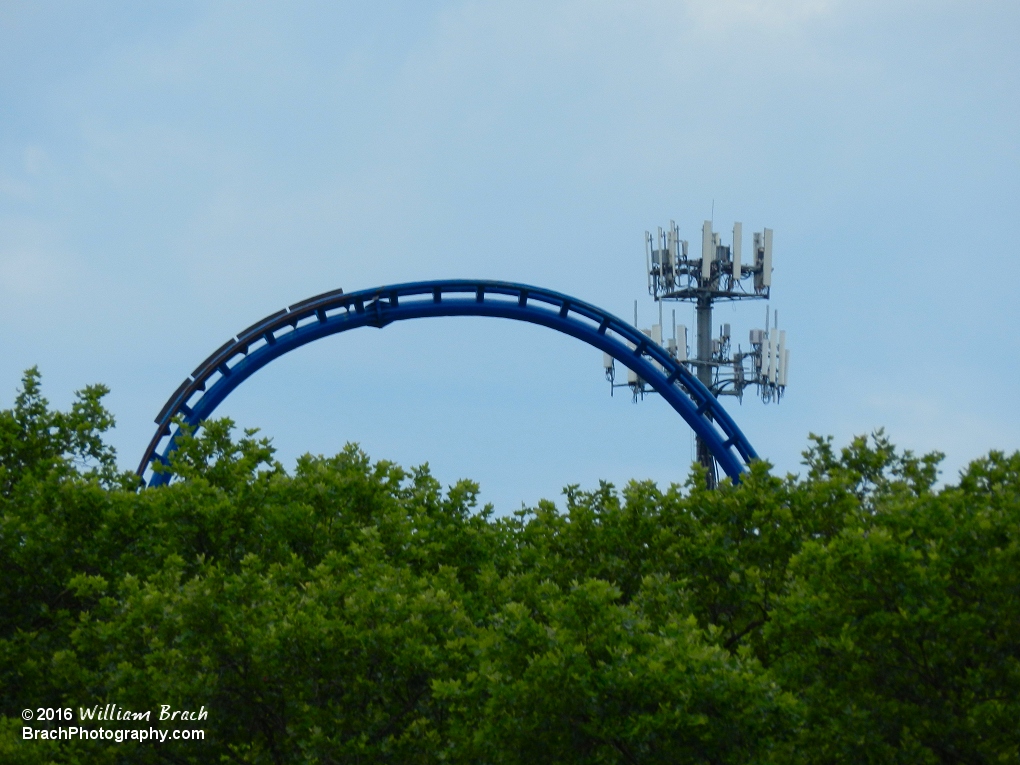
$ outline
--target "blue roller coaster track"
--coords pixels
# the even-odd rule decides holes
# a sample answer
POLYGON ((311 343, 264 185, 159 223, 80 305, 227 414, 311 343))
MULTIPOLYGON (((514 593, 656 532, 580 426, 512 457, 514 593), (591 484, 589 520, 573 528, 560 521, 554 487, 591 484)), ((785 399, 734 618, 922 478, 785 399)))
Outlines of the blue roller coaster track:
POLYGON ((201 363, 168 400, 156 418, 157 431, 147 448, 137 471, 142 479, 149 472, 148 486, 166 485, 171 475, 151 470, 155 460, 167 465, 182 431, 173 424, 177 416, 192 429, 197 428, 235 388, 263 366, 294 349, 327 336, 366 326, 380 328, 396 321, 433 317, 467 316, 504 318, 536 324, 570 335, 613 356, 659 393, 702 439, 726 474, 738 481, 745 464, 758 457, 750 443, 710 391, 664 349, 630 324, 588 303, 558 292, 522 284, 482 280, 439 280, 392 285, 350 293, 337 290, 309 298, 262 319, 227 342, 201 363), (161 453, 159 446, 169 437, 161 453))

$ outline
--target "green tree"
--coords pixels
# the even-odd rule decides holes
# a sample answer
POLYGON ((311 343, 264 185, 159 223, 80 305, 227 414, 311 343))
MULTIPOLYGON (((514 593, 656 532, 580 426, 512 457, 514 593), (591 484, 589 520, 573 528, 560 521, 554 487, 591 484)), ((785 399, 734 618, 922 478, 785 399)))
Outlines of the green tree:
POLYGON ((187 433, 169 464, 170 486, 141 491, 134 476, 117 474, 112 451, 101 438, 114 421, 101 405, 102 386, 86 387, 68 412, 53 412, 41 395, 38 372, 29 370, 12 408, 0 415, 0 763, 350 762, 473 763, 915 763, 1018 763, 1020 679, 1020 455, 992 454, 972 464, 955 485, 936 487, 939 456, 899 453, 880 432, 836 450, 829 439, 813 438, 802 476, 775 477, 765 463, 754 464, 740 483, 708 491, 696 470, 687 483, 662 489, 648 482, 566 489, 562 509, 549 500, 504 518, 477 506, 478 485, 464 480, 444 490, 425 466, 411 470, 369 458, 352 444, 333 457, 304 456, 290 475, 274 458, 270 442, 250 430, 235 438, 229 419, 205 423, 200 433, 187 433), (20 742, 21 708, 106 703, 136 710, 207 707, 206 741, 133 744, 20 742))
MULTIPOLYGON (((969 466, 959 484, 934 493, 927 464, 912 464, 907 471, 881 440, 873 450, 856 441, 851 451, 883 469, 872 478, 861 508, 836 535, 806 542, 791 564, 791 584, 767 630, 776 673, 786 687, 796 689, 809 713, 793 751, 800 762, 880 762, 887 763, 1020 762, 1020 546, 1020 454, 1007 457, 997 452, 969 466)), ((841 469, 864 478, 845 453, 841 469)))
POLYGON ((79 392, 69 412, 52 411, 41 393, 39 372, 34 368, 26 372, 12 409, 0 411, 0 709, 20 709, 23 701, 52 706, 59 700, 60 693, 48 679, 47 657, 67 648, 69 632, 82 606, 68 585, 75 576, 99 573, 101 563, 89 541, 101 524, 111 491, 127 485, 128 479, 116 472, 114 450, 102 442, 102 435, 115 421, 100 401, 108 390, 103 386, 90 386, 79 392))

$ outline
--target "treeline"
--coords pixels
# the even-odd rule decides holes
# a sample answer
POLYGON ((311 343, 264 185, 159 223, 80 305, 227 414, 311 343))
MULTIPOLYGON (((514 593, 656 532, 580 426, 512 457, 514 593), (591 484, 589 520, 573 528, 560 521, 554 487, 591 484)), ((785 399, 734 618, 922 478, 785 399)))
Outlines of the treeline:
POLYGON ((836 450, 828 439, 812 438, 802 475, 778 478, 756 464, 740 484, 708 492, 696 470, 684 486, 567 487, 562 508, 548 502, 504 518, 476 506, 477 485, 463 480, 445 491, 424 466, 408 471, 349 446, 334 458, 304 456, 289 475, 253 431, 233 439, 229 421, 212 422, 184 442, 170 469, 178 476, 167 488, 139 491, 134 476, 120 474, 102 435, 112 424, 100 386, 86 388, 67 413, 49 408, 33 369, 0 424, 0 763, 1019 763, 1020 748, 1020 456, 993 452, 970 465, 956 484, 936 489, 938 456, 898 452, 880 433, 836 450), (108 702, 129 710, 206 709, 205 741, 142 743, 22 741, 21 709, 90 707, 108 702))

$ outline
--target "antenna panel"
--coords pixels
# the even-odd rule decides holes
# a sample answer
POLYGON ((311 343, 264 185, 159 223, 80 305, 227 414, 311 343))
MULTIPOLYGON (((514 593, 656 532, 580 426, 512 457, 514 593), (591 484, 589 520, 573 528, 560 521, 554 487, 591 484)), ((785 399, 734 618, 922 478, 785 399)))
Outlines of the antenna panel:
POLYGON ((781 371, 780 372, 780 379, 779 384, 784 387, 787 385, 787 381, 790 351, 789 349, 785 349, 783 354, 781 371))
POLYGON ((741 278, 741 261, 742 239, 742 224, 736 221, 733 228, 733 237, 731 253, 732 253, 732 273, 733 279, 738 280, 741 278))
POLYGON ((777 353, 777 359, 778 371, 777 375, 780 385, 784 384, 782 381, 785 371, 784 364, 786 337, 786 331, 782 329, 779 333, 777 353))
POLYGON ((651 246, 651 234, 647 231, 645 233, 646 255, 646 272, 648 289, 651 293, 652 287, 652 268, 653 266, 651 258, 652 247, 651 246))
POLYGON ((776 338, 776 334, 774 331, 769 334, 768 347, 768 354, 767 377, 770 384, 775 384, 777 379, 776 338))
POLYGON ((688 345, 687 342, 687 330, 686 325, 677 325, 676 331, 677 339, 676 359, 682 362, 686 361, 688 357, 687 352, 688 345))
POLYGON ((756 291, 760 291, 763 287, 762 280, 761 264, 762 258, 762 245, 761 240, 762 236, 760 232, 754 232, 752 236, 752 242, 751 261, 754 277, 754 287, 756 291))
POLYGON ((628 368, 627 373, 627 383, 633 385, 638 383, 639 379, 637 373, 632 370, 633 369, 628 368))
POLYGON ((772 229, 764 228, 764 241, 763 246, 764 250, 762 280, 763 286, 771 286, 772 260, 772 247, 773 233, 772 229))
POLYGON ((651 329, 651 338, 654 343, 661 345, 662 343, 662 328, 660 324, 654 324, 651 329))
POLYGON ((770 356, 768 367, 768 381, 775 386, 775 382, 779 375, 779 358, 778 353, 779 347, 777 335, 780 334, 773 330, 768 339, 768 344, 770 356))
POLYGON ((714 238, 711 226, 711 221, 705 221, 703 227, 702 250, 702 281, 706 282, 710 279, 711 273, 711 264, 714 254, 714 238))
POLYGON ((603 357, 603 366, 606 371, 613 369, 614 365, 614 360, 612 356, 608 353, 604 352, 603 357))

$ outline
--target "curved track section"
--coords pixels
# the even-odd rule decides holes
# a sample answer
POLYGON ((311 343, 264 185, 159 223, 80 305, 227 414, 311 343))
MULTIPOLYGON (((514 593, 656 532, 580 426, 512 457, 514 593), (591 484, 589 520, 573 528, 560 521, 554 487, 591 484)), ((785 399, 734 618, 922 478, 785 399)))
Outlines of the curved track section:
POLYGON ((366 326, 381 328, 394 321, 432 317, 477 316, 511 319, 545 326, 573 337, 612 355, 656 390, 673 407, 707 445, 726 474, 737 481, 745 463, 758 457, 751 445, 711 392, 667 352, 636 328, 597 307, 564 294, 523 284, 482 280, 443 280, 392 285, 346 294, 340 289, 307 299, 264 318, 224 344, 208 358, 180 385, 156 417, 157 431, 146 450, 137 472, 143 478, 149 472, 148 486, 167 484, 170 475, 150 470, 154 460, 165 464, 176 447, 181 428, 174 429, 174 418, 179 417, 191 427, 198 427, 237 386, 269 362, 292 350, 323 337, 366 326))

